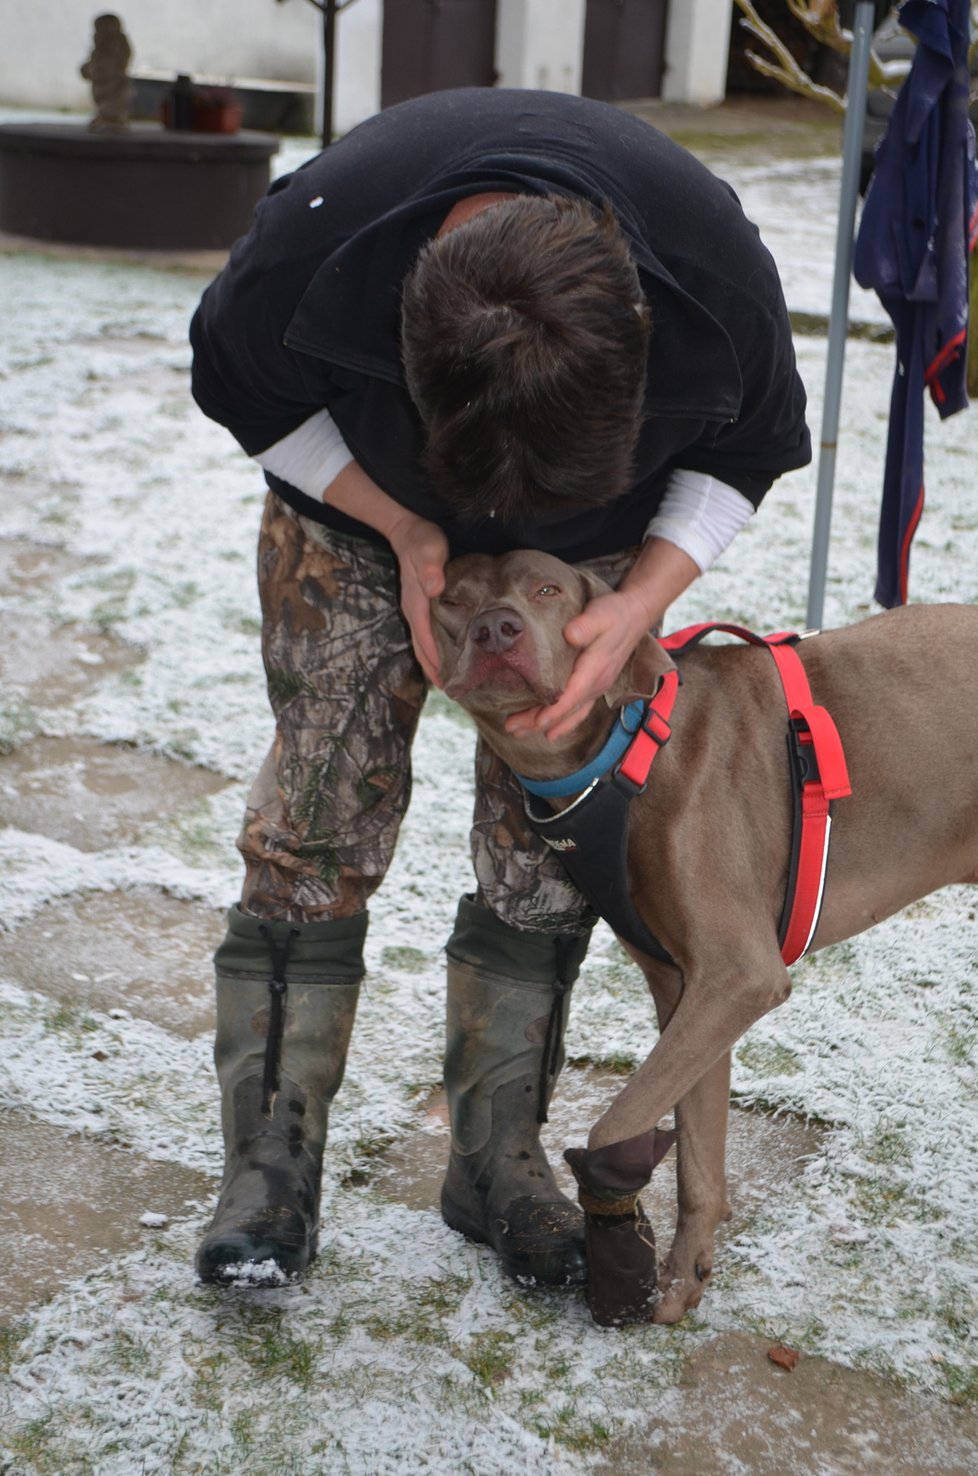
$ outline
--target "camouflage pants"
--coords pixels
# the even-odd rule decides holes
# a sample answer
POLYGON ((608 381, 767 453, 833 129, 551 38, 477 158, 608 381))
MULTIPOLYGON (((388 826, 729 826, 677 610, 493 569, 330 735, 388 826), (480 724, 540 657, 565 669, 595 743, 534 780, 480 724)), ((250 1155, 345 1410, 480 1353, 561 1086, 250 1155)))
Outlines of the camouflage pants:
MULTIPOLYGON (((252 788, 238 846, 246 863, 242 905, 248 913, 270 919, 309 923, 361 913, 388 869, 411 790, 410 750, 427 689, 399 607, 396 561, 387 550, 304 519, 269 493, 261 528, 258 562, 263 618, 263 655, 276 731, 273 745, 252 788)), ((525 825, 520 791, 507 768, 480 742, 476 751, 476 795, 471 847, 481 902, 512 927, 526 931, 580 933, 588 930, 593 916, 552 852, 525 825)), ((634 561, 635 549, 623 555, 591 561, 588 567, 616 585, 634 561)))

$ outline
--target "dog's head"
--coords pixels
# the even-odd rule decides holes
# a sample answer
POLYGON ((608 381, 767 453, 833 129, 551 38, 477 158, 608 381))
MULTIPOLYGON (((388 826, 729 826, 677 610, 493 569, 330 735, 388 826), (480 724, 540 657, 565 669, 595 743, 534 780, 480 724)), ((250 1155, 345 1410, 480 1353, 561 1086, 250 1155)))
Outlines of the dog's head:
MULTIPOLYGON (((447 694, 468 710, 496 748, 500 746, 495 738, 508 715, 531 707, 551 705, 562 692, 579 652, 564 639, 564 627, 593 599, 610 588, 589 571, 569 565, 549 554, 521 549, 498 557, 470 553, 448 563, 444 593, 432 602, 433 628, 439 652, 441 678, 447 694)), ((605 701, 614 708, 638 696, 652 695, 662 672, 673 664, 656 640, 645 636, 605 701)), ((519 767, 510 753, 503 756, 519 767)))

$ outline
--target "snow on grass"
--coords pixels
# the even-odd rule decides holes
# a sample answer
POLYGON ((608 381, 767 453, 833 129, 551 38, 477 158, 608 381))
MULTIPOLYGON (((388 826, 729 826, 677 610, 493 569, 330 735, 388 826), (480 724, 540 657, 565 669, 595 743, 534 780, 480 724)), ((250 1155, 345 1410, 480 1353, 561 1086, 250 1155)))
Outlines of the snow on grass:
MULTIPOLYGON (((414 797, 393 868, 373 906, 365 987, 344 1090, 333 1108, 322 1258, 302 1284, 255 1292, 217 1292, 195 1285, 190 1265, 206 1208, 154 1231, 117 1262, 80 1278, 66 1265, 63 1290, 0 1340, 0 1439, 10 1472, 309 1473, 508 1473, 524 1465, 559 1476, 587 1470, 614 1435, 651 1419, 691 1349, 720 1329, 749 1328, 966 1402, 978 1397, 975 1288, 978 1284, 977 892, 957 887, 795 968, 793 999, 750 1031, 736 1052, 734 1088, 744 1102, 829 1123, 820 1154, 727 1245, 703 1308, 680 1329, 596 1330, 577 1295, 522 1292, 502 1281, 491 1258, 445 1230, 437 1216, 390 1202, 370 1181, 375 1152, 420 1124, 420 1101, 441 1076, 443 949, 460 892, 472 886, 467 837, 472 740, 468 723, 436 696, 421 720, 414 797)), ((77 559, 55 586, 0 591, 0 613, 82 623, 139 649, 139 665, 95 684, 72 707, 43 709, 44 731, 134 742, 238 781, 185 816, 164 818, 135 844, 91 854, 9 829, 0 833, 0 906, 6 927, 27 920, 45 902, 84 891, 157 887, 222 906, 238 886, 233 840, 243 789, 272 736, 260 669, 253 555, 263 490, 253 467, 189 400, 186 327, 206 276, 23 254, 0 258, 7 313, 0 344, 0 536, 54 544, 77 559)), ((3 978, 0 952, 0 1013, 5 1024, 0 1103, 144 1153, 219 1173, 217 1100, 207 1040, 183 1041, 140 1019, 64 1008, 3 978)), ((825 624, 846 624, 870 613, 892 347, 852 341, 847 356, 825 624)), ((764 630, 804 623, 815 467, 786 477, 716 569, 677 605, 671 623, 729 617, 764 630)), ((791 306, 815 313, 828 308, 838 171, 835 161, 725 167, 780 260, 791 306)), ((978 602, 978 495, 971 415, 940 425, 928 411, 928 504, 911 563, 913 598, 978 602)), ((572 1012, 567 1053, 598 1061, 640 1060, 652 1041, 652 1014, 642 983, 604 928, 598 930, 572 1012)), ((817 443, 826 343, 817 337, 797 341, 817 443)), ((303 146, 289 145, 279 167, 298 161, 303 146)), ((856 316, 880 316, 855 297, 856 316)))

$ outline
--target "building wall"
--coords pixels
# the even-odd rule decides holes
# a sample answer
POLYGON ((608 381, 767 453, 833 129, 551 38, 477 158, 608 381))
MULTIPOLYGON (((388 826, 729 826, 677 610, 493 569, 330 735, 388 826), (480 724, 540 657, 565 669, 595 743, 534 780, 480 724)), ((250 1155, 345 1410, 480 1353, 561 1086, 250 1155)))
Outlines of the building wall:
MULTIPOLYGON (((134 51, 130 70, 212 76, 231 82, 248 78, 322 84, 321 12, 305 0, 205 0, 205 4, 174 0, 120 0, 118 11, 134 51)), ((78 70, 90 53, 93 17, 104 7, 95 0, 28 0, 16 6, 6 0, 0 61, 0 105, 85 111, 91 107, 90 90, 78 70)), ((497 0, 497 65, 502 85, 579 91, 586 0, 497 0)), ((732 0, 670 0, 664 97, 707 104, 723 97, 732 0)), ((337 131, 344 132, 379 107, 382 0, 352 0, 337 20, 334 117, 337 131)))
MULTIPOLYGON (((380 103, 382 9, 383 0, 355 0, 337 16, 336 42, 336 59, 334 69, 335 109, 335 128, 338 133, 345 132, 377 111, 380 103)), ((323 65, 322 45, 317 47, 317 71, 321 72, 323 65)), ((310 10, 308 0, 288 0, 310 10)))
POLYGON ((718 102, 724 98, 733 8, 731 0, 671 0, 668 11, 665 66, 662 94, 665 101, 682 102, 705 106, 718 102))
POLYGON ((497 0, 497 50, 496 61, 500 85, 507 87, 522 87, 576 93, 580 91, 586 0, 497 0))
MULTIPOLYGON (((117 10, 133 50, 131 70, 187 72, 231 78, 250 77, 310 82, 315 80, 320 29, 320 14, 304 0, 208 0, 203 4, 162 4, 157 0, 120 0, 117 10)), ((86 109, 90 102, 89 86, 79 75, 79 68, 90 54, 94 15, 114 8, 111 0, 31 0, 16 6, 8 1, 3 19, 4 44, 0 48, 0 101, 6 104, 86 109)))

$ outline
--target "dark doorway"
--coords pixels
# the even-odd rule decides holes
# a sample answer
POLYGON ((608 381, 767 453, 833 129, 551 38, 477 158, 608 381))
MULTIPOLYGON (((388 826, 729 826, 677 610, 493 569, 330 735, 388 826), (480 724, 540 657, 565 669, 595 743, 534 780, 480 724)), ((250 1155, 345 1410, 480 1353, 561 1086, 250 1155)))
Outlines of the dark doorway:
POLYGON ((387 106, 432 91, 461 86, 491 86, 496 82, 495 55, 496 0, 384 0, 381 77, 381 107, 387 106))
POLYGON ((583 60, 582 91, 584 96, 610 101, 660 96, 664 66, 665 36, 668 0, 587 0, 583 60))

